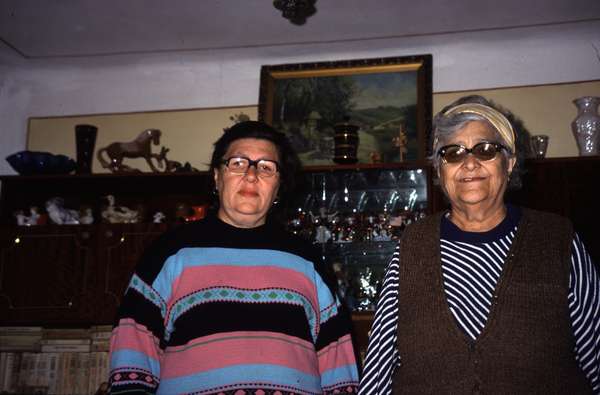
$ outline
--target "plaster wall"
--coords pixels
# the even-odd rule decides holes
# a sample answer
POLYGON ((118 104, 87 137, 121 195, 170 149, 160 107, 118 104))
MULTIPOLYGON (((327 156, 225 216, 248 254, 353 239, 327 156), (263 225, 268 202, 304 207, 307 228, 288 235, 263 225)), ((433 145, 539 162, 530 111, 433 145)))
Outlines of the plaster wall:
MULTIPOLYGON (((17 58, 5 47, 0 55, 0 158, 25 148, 28 117, 53 116, 253 105, 258 101, 260 65, 395 56, 429 53, 433 55, 433 93, 440 93, 600 80, 600 21, 579 23, 503 30, 484 31, 416 37, 392 38, 313 44, 137 55, 125 55, 104 57, 26 60, 17 58)), ((5 161, 0 161, 0 174, 15 174, 5 161)), ((552 152, 553 156, 567 156, 573 153, 569 150, 552 152)), ((518 112, 510 103, 503 103, 512 110, 518 112)), ((587 95, 600 95, 591 90, 587 95)), ((541 106, 546 98, 540 96, 541 106)))

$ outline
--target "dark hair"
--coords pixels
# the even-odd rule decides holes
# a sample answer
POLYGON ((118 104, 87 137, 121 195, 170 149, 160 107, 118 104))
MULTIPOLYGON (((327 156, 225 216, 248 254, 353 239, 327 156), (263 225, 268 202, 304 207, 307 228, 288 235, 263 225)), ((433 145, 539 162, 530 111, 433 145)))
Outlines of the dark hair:
MULTIPOLYGON (((515 133, 515 164, 512 171, 508 185, 508 189, 513 190, 521 188, 522 184, 522 176, 525 171, 524 164, 525 160, 530 154, 530 133, 525 127, 522 121, 510 111, 495 103, 479 95, 468 95, 460 98, 442 109, 433 119, 433 136, 432 141, 435 142, 438 136, 438 145, 442 144, 446 134, 452 134, 466 122, 470 120, 477 119, 479 116, 467 114, 459 114, 459 116, 455 116, 456 120, 448 119, 443 115, 451 108, 461 104, 472 103, 481 104, 493 108, 503 114, 511 124, 515 133)), ((436 151, 439 147, 434 146, 432 149, 432 155, 431 159, 435 167, 439 167, 438 159, 436 155, 436 151)))
POLYGON ((230 128, 226 129, 221 137, 215 142, 209 170, 209 184, 210 190, 215 190, 215 186, 213 174, 215 170, 221 166, 223 158, 230 146, 236 140, 248 138, 266 140, 274 144, 278 152, 279 162, 280 183, 278 195, 278 207, 282 207, 289 202, 289 199, 296 187, 296 180, 301 167, 299 158, 285 135, 264 122, 256 121, 244 121, 236 124, 230 128))

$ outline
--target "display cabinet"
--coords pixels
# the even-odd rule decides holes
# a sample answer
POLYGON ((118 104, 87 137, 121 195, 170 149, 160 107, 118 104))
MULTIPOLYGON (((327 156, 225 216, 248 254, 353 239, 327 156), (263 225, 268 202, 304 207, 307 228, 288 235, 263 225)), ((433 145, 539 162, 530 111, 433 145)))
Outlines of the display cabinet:
POLYGON ((111 324, 136 262, 142 251, 152 240, 166 229, 166 224, 141 224, 58 225, 24 227, 0 226, 0 325, 15 325, 86 326, 100 324, 111 324))
MULTIPOLYGON (((137 259, 146 245, 155 237, 177 221, 177 209, 182 206, 190 207, 206 204, 209 196, 207 191, 208 173, 156 174, 139 173, 127 175, 1 176, 0 216, 0 311, 8 322, 20 325, 46 323, 90 324, 110 322, 137 259), (54 196, 64 199, 64 207, 80 210, 84 207, 91 210, 94 221, 89 225, 55 225, 47 218, 36 226, 17 226, 16 212, 28 213, 34 206, 45 217, 45 203, 54 196), (139 210, 141 214, 139 224, 109 224, 102 221, 101 215, 107 204, 106 195, 113 195, 119 204, 139 210), (153 214, 159 211, 165 214, 165 223, 153 224, 153 214), (36 280, 28 278, 33 274, 39 274, 36 280), (22 284, 32 285, 27 292, 22 284)), ((334 268, 346 303, 354 311, 368 311, 373 309, 379 282, 404 226, 429 212, 430 176, 427 166, 418 164, 410 164, 315 167, 304 170, 300 190, 286 215, 289 230, 313 241, 334 268)))
POLYGON ((126 175, 80 175, 58 176, 1 176, 0 213, 0 325, 86 326, 112 323, 122 296, 138 259, 145 247, 156 237, 169 227, 177 224, 183 207, 189 209, 207 204, 206 173, 180 174, 139 174, 126 175), (87 225, 53 225, 44 207, 47 201, 57 196, 64 200, 64 207, 70 210, 91 210, 93 222, 87 225), (106 195, 114 195, 117 204, 140 211, 137 223, 106 223, 101 217, 108 203, 106 195), (22 213, 27 216, 33 207, 40 216, 37 226, 18 226, 15 214, 22 213), (158 212, 165 214, 163 223, 154 223, 154 216, 158 212))
MULTIPOLYGON (((38 176, 34 177, 8 176, 0 177, 0 325, 58 325, 81 326, 112 322, 121 296, 141 251, 160 233, 177 223, 179 207, 204 206, 209 199, 208 174, 204 173, 162 174, 38 176), (58 225, 16 226, 15 213, 37 207, 43 208, 46 201, 55 196, 64 198, 66 207, 91 209, 96 222, 90 225, 58 225), (142 222, 133 224, 108 224, 100 221, 102 211, 107 203, 103 196, 114 194, 118 204, 143 210, 142 222), (153 214, 159 210, 165 214, 165 223, 153 224, 153 214)), ((446 208, 447 204, 435 183, 432 170, 424 161, 400 164, 350 165, 305 168, 300 190, 285 216, 288 229, 312 241, 333 266, 344 302, 352 311, 357 348, 364 353, 376 298, 384 270, 406 225, 426 215, 446 208)), ((600 260, 597 225, 600 221, 596 188, 600 180, 600 157, 584 158, 559 158, 527 161, 522 190, 507 195, 508 201, 528 207, 553 212, 570 217, 597 264, 600 260)))
POLYGON ((310 168, 305 170, 301 191, 297 196, 287 216, 287 223, 289 230, 310 240, 320 248, 327 263, 332 264, 337 278, 340 292, 351 311, 370 311, 374 309, 378 291, 385 268, 391 257, 404 227, 430 212, 431 175, 428 167, 423 164, 412 164, 341 166, 333 168, 310 168))
POLYGON ((596 266, 600 271, 600 232, 598 228, 600 221, 600 212, 598 188, 600 184, 600 156, 533 159, 527 161, 523 178, 523 187, 519 190, 511 192, 506 196, 509 202, 538 210, 552 212, 568 218, 572 221, 575 229, 584 243, 596 266))

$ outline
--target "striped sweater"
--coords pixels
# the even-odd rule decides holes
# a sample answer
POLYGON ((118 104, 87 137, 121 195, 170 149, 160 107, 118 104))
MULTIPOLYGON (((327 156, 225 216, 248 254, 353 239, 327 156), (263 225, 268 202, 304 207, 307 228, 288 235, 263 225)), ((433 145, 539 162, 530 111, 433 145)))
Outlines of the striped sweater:
POLYGON ((350 334, 349 316, 342 311, 328 275, 312 247, 271 225, 250 229, 235 228, 210 215, 204 220, 185 225, 162 236, 145 251, 125 293, 111 340, 110 369, 110 393, 205 394, 287 394, 356 393, 358 376, 350 334))

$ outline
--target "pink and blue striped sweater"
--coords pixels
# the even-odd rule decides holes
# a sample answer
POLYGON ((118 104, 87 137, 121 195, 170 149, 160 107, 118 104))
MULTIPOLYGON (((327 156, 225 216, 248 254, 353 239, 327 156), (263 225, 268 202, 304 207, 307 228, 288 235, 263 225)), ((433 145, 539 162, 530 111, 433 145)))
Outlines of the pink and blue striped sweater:
POLYGON ((312 246, 290 236, 275 226, 267 225, 252 229, 238 229, 211 216, 201 221, 185 225, 164 235, 146 250, 132 277, 124 297, 111 341, 110 370, 110 393, 209 394, 261 395, 274 394, 355 394, 358 383, 358 374, 351 340, 348 316, 343 312, 330 280, 312 246))

